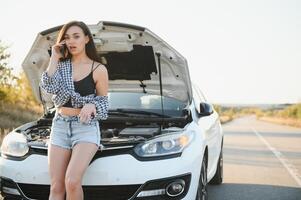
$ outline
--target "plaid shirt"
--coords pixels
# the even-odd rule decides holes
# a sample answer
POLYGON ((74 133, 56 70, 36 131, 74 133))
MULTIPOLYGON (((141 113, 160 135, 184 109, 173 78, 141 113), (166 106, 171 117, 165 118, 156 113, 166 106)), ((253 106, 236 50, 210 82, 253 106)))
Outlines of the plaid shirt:
POLYGON ((72 67, 71 60, 67 59, 66 61, 59 62, 56 70, 52 77, 49 76, 46 71, 43 72, 41 77, 40 86, 43 89, 48 93, 53 94, 52 99, 54 103, 55 107, 60 107, 63 105, 71 98, 71 103, 74 108, 80 108, 84 106, 84 104, 89 103, 95 104, 96 110, 96 114, 94 118, 97 119, 103 119, 101 120, 107 119, 108 115, 108 96, 96 96, 95 94, 91 94, 86 96, 82 96, 74 90, 74 85, 72 75, 72 67))

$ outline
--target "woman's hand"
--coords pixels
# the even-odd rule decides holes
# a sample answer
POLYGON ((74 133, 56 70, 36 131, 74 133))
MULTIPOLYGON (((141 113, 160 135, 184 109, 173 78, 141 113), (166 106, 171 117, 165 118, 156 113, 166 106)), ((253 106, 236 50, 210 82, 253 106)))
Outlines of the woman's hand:
POLYGON ((62 56, 61 51, 60 53, 60 48, 62 48, 64 44, 65 46, 65 42, 63 39, 63 41, 59 43, 52 46, 52 53, 51 55, 49 64, 47 70, 46 70, 49 76, 52 76, 54 74, 57 69, 58 64, 59 60, 62 56))
POLYGON ((96 115, 96 109, 95 104, 89 103, 87 104, 85 104, 81 110, 79 115, 80 119, 80 122, 84 123, 88 123, 88 122, 90 119, 92 114, 96 115))
POLYGON ((66 46, 66 43, 64 39, 63 41, 60 41, 62 42, 56 44, 52 46, 52 51, 51 58, 57 60, 63 57, 63 54, 62 56, 60 49, 61 51, 61 47, 62 49, 65 44, 66 46))

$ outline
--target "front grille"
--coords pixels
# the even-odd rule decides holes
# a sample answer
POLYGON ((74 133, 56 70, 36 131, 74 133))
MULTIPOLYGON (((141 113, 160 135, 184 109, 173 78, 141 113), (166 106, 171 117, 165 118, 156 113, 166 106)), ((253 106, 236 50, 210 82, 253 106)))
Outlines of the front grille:
MULTIPOLYGON (((118 144, 114 145, 104 145, 105 149, 97 151, 93 159, 94 160, 101 157, 105 157, 118 155, 127 154, 131 154, 131 152, 133 148, 133 144, 132 143, 128 145, 125 144, 123 145, 118 144)), ((27 156, 33 154, 45 155, 46 157, 48 151, 47 147, 42 147, 31 146, 29 152, 27 156)))
POLYGON ((50 190, 50 186, 48 185, 44 185, 28 184, 18 183, 18 185, 25 196, 28 198, 42 200, 47 200, 49 196, 50 190))
MULTIPOLYGON (((85 199, 90 200, 126 200, 133 196, 140 186, 141 185, 116 185, 114 186, 83 186, 84 196, 85 199)), ((24 184, 23 184, 20 183, 18 184, 24 194, 29 198, 41 200, 48 200, 49 193, 50 189, 49 185, 24 184)))
POLYGON ((129 185, 125 186, 85 186, 83 188, 85 192, 85 199, 98 200, 102 199, 107 200, 126 200, 133 196, 140 186, 141 185, 129 185))
POLYGON ((1 190, 0 200, 1 198, 2 200, 1 195, 6 198, 3 199, 19 200, 21 199, 19 195, 15 195, 10 193, 6 193, 8 192, 3 189, 5 188, 16 189, 17 191, 17 187, 15 183, 11 180, 6 178, 0 177, 0 192, 1 190))

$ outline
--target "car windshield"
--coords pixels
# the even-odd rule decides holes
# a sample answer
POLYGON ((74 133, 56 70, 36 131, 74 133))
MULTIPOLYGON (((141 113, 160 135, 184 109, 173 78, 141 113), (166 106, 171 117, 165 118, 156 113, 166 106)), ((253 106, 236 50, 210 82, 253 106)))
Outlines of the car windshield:
MULTIPOLYGON (((109 100, 109 107, 110 111, 119 111, 124 112, 128 111, 131 113, 135 113, 132 111, 137 111, 137 115, 138 114, 144 114, 138 111, 144 111, 149 112, 155 114, 162 114, 161 103, 161 96, 157 95, 141 93, 118 92, 111 92, 108 94, 109 100)), ((163 101, 164 115, 169 116, 182 116, 184 107, 187 106, 182 102, 172 98, 167 97, 163 97, 163 101)))

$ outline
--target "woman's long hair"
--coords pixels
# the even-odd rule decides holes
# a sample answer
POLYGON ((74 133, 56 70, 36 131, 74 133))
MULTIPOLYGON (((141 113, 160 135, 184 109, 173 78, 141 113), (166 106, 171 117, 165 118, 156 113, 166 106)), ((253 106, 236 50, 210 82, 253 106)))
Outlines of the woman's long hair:
MULTIPOLYGON (((84 22, 80 21, 70 21, 63 26, 60 31, 57 38, 57 43, 60 43, 63 39, 64 41, 64 36, 66 32, 69 28, 73 26, 77 26, 83 30, 84 35, 89 37, 89 41, 88 42, 85 46, 85 50, 88 57, 93 60, 98 62, 102 63, 101 60, 97 54, 96 48, 93 40, 92 35, 88 27, 84 22)), ((65 58, 63 58, 60 60, 71 59, 72 55, 72 54, 67 50, 65 58)))

